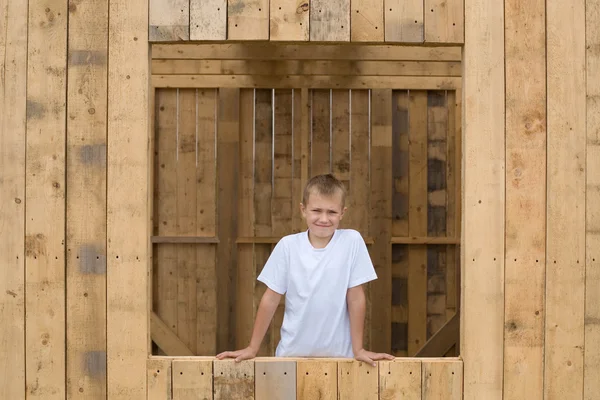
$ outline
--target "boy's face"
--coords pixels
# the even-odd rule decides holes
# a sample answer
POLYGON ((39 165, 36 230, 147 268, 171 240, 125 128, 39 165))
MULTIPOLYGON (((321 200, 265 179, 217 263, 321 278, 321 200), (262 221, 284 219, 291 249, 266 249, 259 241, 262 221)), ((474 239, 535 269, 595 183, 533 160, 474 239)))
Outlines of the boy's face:
POLYGON ((338 192, 330 196, 324 196, 313 190, 308 199, 307 204, 301 204, 301 210, 304 218, 311 233, 320 238, 328 238, 332 236, 334 232, 338 227, 346 208, 342 206, 342 193, 338 192))

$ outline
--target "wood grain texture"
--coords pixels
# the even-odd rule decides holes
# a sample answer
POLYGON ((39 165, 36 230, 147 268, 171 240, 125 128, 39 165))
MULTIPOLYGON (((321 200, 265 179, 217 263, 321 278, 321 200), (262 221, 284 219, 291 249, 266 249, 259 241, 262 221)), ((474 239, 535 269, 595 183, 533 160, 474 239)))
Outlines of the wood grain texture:
POLYGON ((350 42, 350 0, 313 0, 309 2, 310 4, 310 40, 314 42, 350 42))
POLYGON ((297 361, 297 396, 302 399, 309 400, 337 400, 338 396, 338 363, 335 361, 314 361, 297 361))
POLYGON ((384 2, 380 0, 355 0, 351 2, 351 42, 383 42, 385 33, 384 16, 384 2))
POLYGON ((356 361, 338 362, 338 400, 379 400, 379 368, 370 365, 366 363, 356 361))
POLYGON ((282 0, 270 0, 270 41, 309 41, 309 2, 305 0, 296 0, 292 1, 282 0))
POLYGON ((146 363, 146 376, 148 389, 146 398, 149 400, 163 400, 172 398, 172 363, 170 359, 148 359, 146 363))
POLYGON ((422 400, 438 399, 457 400, 462 400, 462 361, 430 360, 424 359, 422 363, 422 400))
POLYGON ((331 172, 331 132, 331 90, 325 89, 321 90, 311 90, 311 111, 310 150, 310 176, 312 177, 317 175, 326 174, 331 172))
POLYGON ((398 399, 407 400, 420 400, 422 393, 422 364, 421 360, 415 359, 397 359, 393 361, 383 361, 379 362, 379 378, 380 400, 394 400, 398 399))
POLYGON ((269 0, 228 0, 227 23, 227 39, 232 40, 269 40, 269 0))
POLYGON ((149 0, 149 41, 177 41, 190 39, 190 0, 149 0))
POLYGON ((464 43, 464 0, 424 0, 424 38, 425 42, 438 43, 464 43))
POLYGON ((385 2, 385 42, 409 42, 416 43, 423 42, 424 38, 424 0, 389 0, 385 2))
POLYGON ((232 360, 220 361, 215 360, 213 365, 214 377, 213 383, 214 385, 214 400, 254 400, 254 386, 255 370, 254 361, 250 360, 242 361, 238 363, 232 360))
POLYGON ((191 40, 225 40, 227 37, 227 0, 190 0, 190 23, 189 27, 190 31, 189 35, 191 40))
POLYGON ((173 360, 172 365, 172 400, 212 400, 213 396, 213 362, 210 360, 173 360))
POLYGON ((296 361, 257 361, 255 363, 255 400, 269 400, 273 399, 280 400, 296 400, 296 395, 297 382, 296 373, 296 361))

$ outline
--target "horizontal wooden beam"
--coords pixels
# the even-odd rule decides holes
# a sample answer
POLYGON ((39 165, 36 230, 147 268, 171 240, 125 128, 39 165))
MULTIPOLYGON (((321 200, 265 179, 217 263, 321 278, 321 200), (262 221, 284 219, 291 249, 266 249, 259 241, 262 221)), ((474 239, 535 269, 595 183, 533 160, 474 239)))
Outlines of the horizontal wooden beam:
POLYGON ((460 321, 459 314, 457 313, 445 323, 440 330, 433 335, 416 353, 414 357, 440 357, 447 353, 454 345, 458 345, 460 338, 460 321))
POLYGON ((421 244, 444 245, 455 245, 460 244, 460 238, 446 237, 416 237, 413 236, 409 237, 391 237, 391 244, 421 244))
MULTIPOLYGON (((281 237, 239 237, 236 241, 237 244, 274 244, 278 243, 281 239, 281 237)), ((371 245, 374 243, 374 239, 370 237, 363 237, 363 239, 367 245, 371 245)))
POLYGON ((152 236, 151 239, 152 243, 162 243, 185 244, 195 244, 193 243, 202 244, 219 244, 219 239, 215 237, 186 236, 152 236))
POLYGON ((193 356, 194 354, 181 340, 160 318, 156 313, 152 312, 150 321, 151 323, 151 338, 161 350, 168 355, 177 356, 193 356))
POLYGON ((156 88, 284 88, 290 89, 306 87, 318 89, 393 89, 416 90, 455 90, 461 87, 462 81, 460 77, 410 76, 343 76, 321 75, 285 75, 280 76, 266 75, 152 75, 152 85, 156 88))
POLYGON ((390 76, 461 76, 461 63, 457 61, 366 61, 340 60, 331 61, 311 60, 238 60, 161 59, 152 61, 152 75, 168 75, 172 74, 185 75, 191 74, 214 75, 333 75, 390 76))
POLYGON ((340 43, 332 44, 287 44, 283 45, 279 43, 232 43, 225 42, 210 44, 152 44, 152 59, 240 59, 285 60, 370 60, 411 61, 462 61, 461 46, 434 46, 376 45, 344 44, 340 43))

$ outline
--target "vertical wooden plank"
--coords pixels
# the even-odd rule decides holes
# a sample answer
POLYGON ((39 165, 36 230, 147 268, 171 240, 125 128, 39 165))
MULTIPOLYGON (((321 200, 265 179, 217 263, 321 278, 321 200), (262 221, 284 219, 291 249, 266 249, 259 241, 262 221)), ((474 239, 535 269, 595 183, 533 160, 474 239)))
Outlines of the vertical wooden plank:
POLYGON ((214 400, 254 400, 254 382, 255 374, 254 361, 250 360, 242 361, 238 363, 232 360, 225 360, 223 361, 214 361, 213 372, 214 370, 214 400))
POLYGON ((311 117, 310 154, 310 176, 313 177, 317 175, 331 173, 331 167, 331 94, 331 90, 311 90, 311 108, 312 112, 311 117))
POLYGON ((552 0, 546 2, 547 56, 547 113, 548 117, 547 194, 546 305, 544 363, 544 399, 553 399, 583 396, 583 361, 585 297, 585 240, 586 208, 585 187, 586 105, 585 84, 586 80, 585 59, 585 1, 579 0, 568 4, 552 0))
POLYGON ((505 107, 504 96, 498 94, 504 92, 504 4, 500 2, 477 2, 465 2, 464 95, 464 121, 469 122, 464 128, 464 176, 463 191, 464 195, 461 264, 463 273, 461 307, 461 355, 464 360, 464 400, 484 399, 501 399, 503 388, 504 269, 505 199, 505 107))
MULTIPOLYGON (((427 236, 427 91, 410 91, 409 96, 409 180, 410 184, 409 203, 409 235, 421 237, 427 236)), ((408 254, 409 271, 408 276, 408 352, 409 356, 413 355, 426 343, 427 335, 427 250, 425 245, 414 245, 409 247, 408 254)))
MULTIPOLYGON (((349 90, 333 90, 331 97, 331 171, 337 179, 343 183, 348 191, 350 187, 350 113, 350 94, 349 90)), ((346 226, 347 221, 343 219, 340 225, 341 227, 346 226)))
POLYGON ((370 365, 366 363, 355 361, 340 361, 338 364, 338 400, 379 400, 379 368, 370 365))
POLYGON ((301 90, 293 89, 292 104, 293 102, 293 125, 292 130, 293 144, 292 151, 293 155, 292 182, 292 233, 297 233, 304 230, 305 226, 299 206, 302 200, 303 191, 305 182, 302 181, 302 177, 303 155, 302 151, 303 145, 302 141, 303 137, 303 111, 301 90))
POLYGON ((309 150, 310 142, 310 135, 312 112, 312 92, 307 88, 302 88, 301 91, 302 115, 301 136, 301 179, 303 187, 308 182, 311 162, 309 150))
POLYGON ((255 396, 256 400, 269 400, 273 399, 282 400, 296 400, 296 387, 297 383, 296 372, 296 361, 257 361, 255 363, 255 396))
POLYGON ((600 166, 598 160, 600 160, 600 76, 595 72, 590 74, 590 71, 600 71, 600 31, 598 27, 600 22, 600 3, 595 1, 586 1, 586 25, 587 95, 587 104, 586 193, 586 268, 585 275, 586 279, 585 320, 584 400, 592 400, 600 397, 600 289, 600 225, 600 214, 597 205, 600 200, 600 166))
POLYGON ((172 398, 172 364, 170 359, 148 359, 146 363, 146 370, 148 390, 147 391, 147 400, 166 400, 172 398))
MULTIPOLYGON (((275 351, 277 344, 275 341, 275 336, 274 317, 266 332, 257 355, 260 357, 272 357, 275 355, 275 351)), ((271 244, 255 244, 254 247, 253 270, 256 271, 256 276, 259 276, 271 253, 271 244)), ((252 291, 253 297, 253 307, 252 318, 254 323, 260 302, 266 290, 267 286, 255 279, 253 282, 254 286, 252 291)), ((248 340, 244 347, 248 345, 250 341, 248 340)))
POLYGON ((26 149, 26 125, 28 9, 17 1, 5 1, 0 4, 0 12, 5 17, 0 19, 0 57, 0 179, 2 186, 0 193, 0 222, 0 263, 3 267, 0 274, 0 351, 3 355, 0 359, 0 398, 24 399, 26 395, 25 390, 25 253, 25 199, 26 149))
POLYGON ((414 359, 408 360, 397 359, 393 361, 379 361, 379 387, 381 400, 393 400, 397 399, 408 400, 421 400, 422 384, 422 365, 421 360, 414 359))
POLYGON ((189 24, 190 34, 190 40, 225 40, 227 37, 227 0, 189 0, 190 14, 190 20, 189 24))
POLYGON ((231 296, 235 291, 235 275, 237 259, 235 249, 235 237, 237 230, 235 225, 237 217, 236 213, 237 207, 232 200, 237 197, 239 137, 239 89, 219 89, 218 98, 217 156, 218 202, 217 214, 218 222, 218 236, 220 241, 217 247, 217 341, 217 352, 224 351, 233 347, 235 330, 235 314, 230 312, 231 304, 231 296))
POLYGON ((65 158, 66 124, 67 6, 66 2, 46 1, 29 4, 29 23, 27 77, 26 183, 25 262, 26 286, 26 374, 27 398, 56 399, 65 397, 65 205, 65 158))
POLYGON ((424 38, 424 0, 385 0, 385 42, 423 42, 424 38))
POLYGON ((464 43, 464 0, 424 0, 424 30, 425 42, 440 43, 464 43))
POLYGON ((173 400, 207 400, 213 398, 213 360, 197 360, 173 360, 172 365, 172 396, 173 400))
POLYGON ((255 189, 254 193, 255 221, 255 236, 260 237, 268 237, 272 236, 272 221, 271 216, 273 197, 273 188, 272 184, 273 176, 273 116, 272 91, 268 89, 255 90, 255 155, 254 159, 255 167, 255 189))
POLYGON ((457 400, 462 400, 462 361, 432 360, 424 359, 422 363, 422 400, 438 399, 457 400))
POLYGON ((270 0, 270 41, 309 41, 309 11, 310 9, 308 1, 304 0, 286 1, 288 0, 270 0))
MULTIPOLYGON (((216 129, 217 89, 198 89, 196 93, 195 126, 195 133, 197 137, 195 144, 197 154, 196 161, 195 177, 197 194, 196 199, 196 225, 195 234, 199 236, 216 237, 217 212, 216 177, 216 142, 217 134, 216 129)), ((198 263, 195 267, 197 309, 195 321, 197 325, 196 354, 201 355, 209 355, 216 354, 217 342, 217 297, 216 246, 209 244, 198 245, 195 251, 198 263)))
POLYGON ((384 23, 384 2, 379 0, 356 0, 351 2, 351 42, 383 42, 385 30, 384 23))
POLYGON ((327 41, 346 42, 350 41, 350 0, 314 0, 310 2, 310 41, 327 41))
POLYGON ((302 360, 297 362, 297 394, 298 398, 308 400, 337 400, 338 394, 338 378, 337 374, 338 370, 338 363, 335 361, 306 361, 302 360))
POLYGON ((504 399, 520 399, 525 392, 530 399, 543 399, 544 301, 545 282, 546 186, 546 106, 545 1, 530 2, 526 5, 510 0, 505 5, 506 91, 506 194, 505 281, 504 388, 504 399))
POLYGON ((178 41, 190 39, 190 0, 149 0, 149 41, 178 41))
MULTIPOLYGON (((461 173, 459 141, 456 132, 460 122, 461 116, 456 114, 457 102, 457 95, 456 91, 447 91, 447 98, 448 121, 447 132, 446 177, 447 190, 446 231, 447 237, 455 238, 459 237, 458 229, 460 225, 460 208, 456 205, 461 192, 458 183, 458 177, 461 173)), ((449 244, 446 248, 446 274, 445 278, 446 288, 446 318, 450 319, 456 311, 458 302, 456 286, 457 282, 458 255, 459 253, 458 246, 449 244)))
POLYGON ((106 179, 107 60, 108 1, 90 3, 72 4, 69 8, 68 42, 67 143, 66 177, 67 191, 66 220, 67 270, 67 355, 67 398, 106 397, 106 179))
POLYGON ((374 241, 372 248, 372 257, 378 279, 372 283, 371 301, 373 310, 379 310, 372 315, 371 335, 371 347, 373 351, 390 353, 392 347, 391 338, 392 275, 391 241, 392 233, 392 171, 390 167, 392 163, 392 90, 373 90, 372 103, 372 142, 370 168, 372 177, 370 181, 371 191, 371 219, 370 234, 374 241))
MULTIPOLYGON (((239 183, 240 192, 238 206, 238 215, 242 216, 238 221, 238 237, 254 237, 255 214, 254 209, 254 89, 240 89, 240 126, 239 183)), ((244 348, 250 344, 254 321, 254 289, 256 282, 256 271, 254 267, 254 244, 238 244, 238 265, 236 295, 236 348, 244 348)))
POLYGON ((108 398, 114 399, 143 398, 146 391, 146 378, 144 371, 148 348, 147 265, 148 260, 147 245, 150 228, 147 218, 148 160, 149 115, 148 110, 148 38, 148 3, 142 0, 125 2, 109 1, 109 20, 108 119, 107 210, 107 341, 108 398))
POLYGON ((272 220, 272 235, 276 237, 283 236, 291 233, 292 229, 292 164, 293 158, 292 149, 293 143, 292 130, 293 126, 292 113, 292 89, 274 90, 274 102, 273 107, 274 111, 273 154, 273 191, 272 210, 271 214, 272 220))
POLYGON ((227 15, 228 19, 227 32, 227 39, 232 40, 269 40, 269 0, 228 0, 228 10, 227 15))

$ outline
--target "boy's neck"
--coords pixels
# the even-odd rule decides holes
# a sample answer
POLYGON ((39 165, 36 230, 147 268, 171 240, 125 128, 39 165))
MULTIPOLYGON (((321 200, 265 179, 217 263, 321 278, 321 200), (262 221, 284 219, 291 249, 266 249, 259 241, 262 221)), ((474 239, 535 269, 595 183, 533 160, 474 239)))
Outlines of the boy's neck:
POLYGON ((333 235, 330 236, 326 238, 324 238, 316 237, 309 229, 308 234, 309 241, 314 248, 319 249, 325 248, 327 245, 331 240, 333 236, 333 235))

